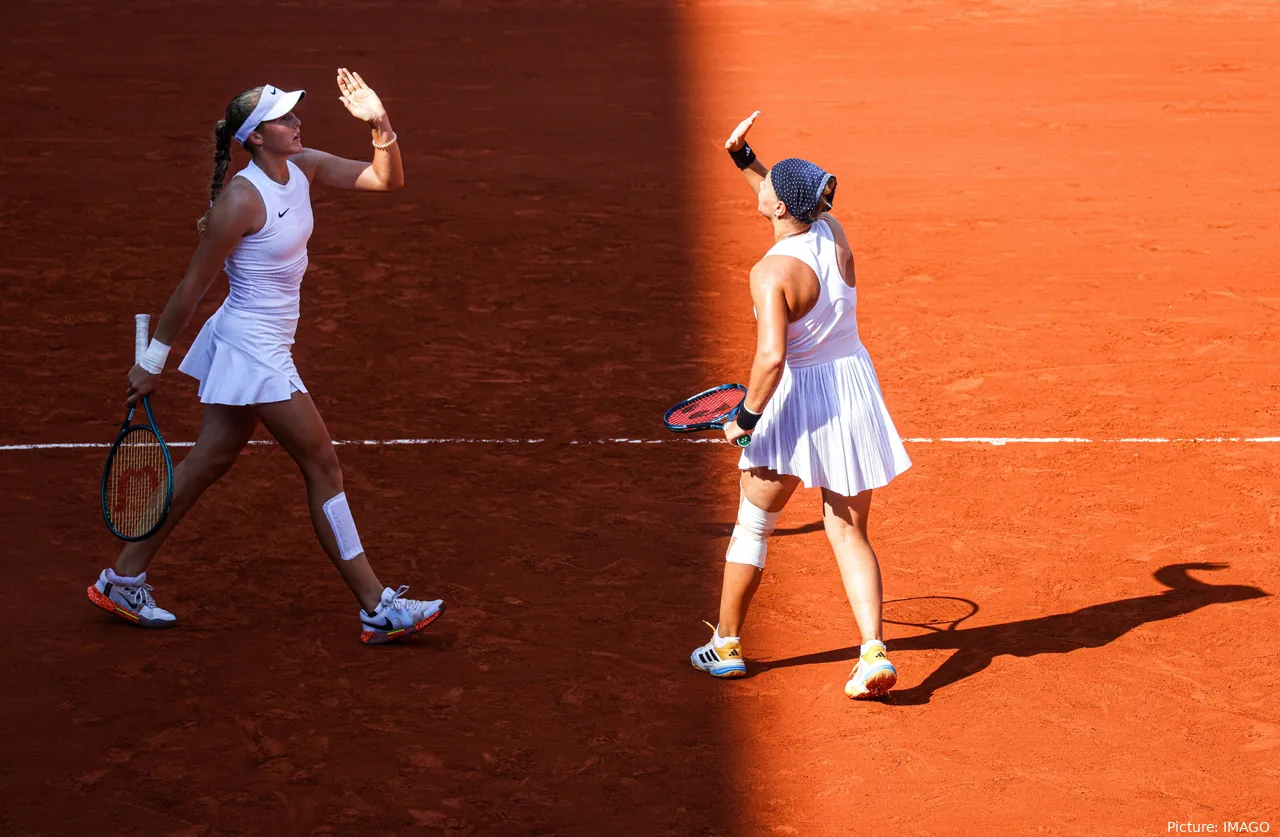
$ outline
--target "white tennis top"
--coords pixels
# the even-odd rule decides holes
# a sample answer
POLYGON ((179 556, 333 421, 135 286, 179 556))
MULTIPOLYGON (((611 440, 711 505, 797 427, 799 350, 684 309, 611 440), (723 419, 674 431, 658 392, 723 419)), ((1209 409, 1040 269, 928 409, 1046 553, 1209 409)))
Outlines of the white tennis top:
POLYGON ((786 364, 793 367, 815 366, 855 354, 862 348, 856 320, 857 290, 847 285, 840 273, 837 248, 830 225, 824 220, 818 220, 804 233, 783 239, 775 243, 765 255, 779 255, 797 258, 814 270, 820 285, 820 295, 812 310, 799 320, 788 325, 786 364))
POLYGON ((226 259, 224 267, 229 280, 229 294, 225 304, 230 308, 249 313, 296 319, 300 311, 300 286, 308 265, 307 244, 314 228, 307 176, 292 162, 287 162, 288 182, 282 185, 275 182, 251 161, 235 176, 244 178, 256 187, 265 205, 266 221, 262 229, 243 238, 226 259))

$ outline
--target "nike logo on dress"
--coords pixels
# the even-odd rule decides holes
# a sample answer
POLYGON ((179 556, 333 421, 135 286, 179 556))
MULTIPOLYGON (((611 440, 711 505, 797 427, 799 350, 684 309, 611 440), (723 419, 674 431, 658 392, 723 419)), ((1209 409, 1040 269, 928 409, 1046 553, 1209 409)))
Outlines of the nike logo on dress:
POLYGON ((278 213, 278 217, 282 217, 292 208, 287 208, 287 209, 278 213))

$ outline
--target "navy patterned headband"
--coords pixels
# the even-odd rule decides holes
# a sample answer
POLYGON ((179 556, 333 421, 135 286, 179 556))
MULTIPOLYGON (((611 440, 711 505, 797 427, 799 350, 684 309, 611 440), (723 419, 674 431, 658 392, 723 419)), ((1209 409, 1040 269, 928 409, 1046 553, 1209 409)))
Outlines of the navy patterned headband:
MULTIPOLYGON (((822 194, 833 177, 817 165, 799 158, 787 158, 774 165, 769 175, 772 186, 779 199, 784 203, 792 216, 805 223, 812 223, 822 207, 822 194)), ((834 189, 828 201, 834 203, 834 189)))

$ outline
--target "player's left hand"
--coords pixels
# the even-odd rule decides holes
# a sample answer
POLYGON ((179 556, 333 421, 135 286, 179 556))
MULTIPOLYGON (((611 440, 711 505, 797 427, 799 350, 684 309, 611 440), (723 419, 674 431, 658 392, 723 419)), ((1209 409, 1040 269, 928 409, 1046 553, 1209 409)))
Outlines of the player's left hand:
POLYGON ((377 94, 365 84, 359 74, 340 67, 337 73, 337 83, 340 90, 342 103, 353 116, 367 123, 374 124, 386 117, 386 111, 377 94))
POLYGON ((723 430, 726 438, 729 442, 735 444, 739 438, 750 435, 748 432, 739 427, 735 419, 724 426, 723 430))

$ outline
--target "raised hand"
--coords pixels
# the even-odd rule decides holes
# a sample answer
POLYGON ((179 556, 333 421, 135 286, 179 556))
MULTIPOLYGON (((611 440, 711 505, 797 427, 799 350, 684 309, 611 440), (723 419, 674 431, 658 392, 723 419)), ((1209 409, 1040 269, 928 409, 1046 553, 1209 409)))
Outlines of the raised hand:
POLYGON ((761 111, 755 111, 737 126, 726 141, 725 146, 726 150, 731 151, 738 151, 745 143, 746 139, 746 135, 753 125, 761 111))
POLYGON ((386 111, 376 93, 368 87, 359 74, 341 67, 337 72, 337 83, 341 94, 340 98, 343 104, 352 115, 367 123, 375 123, 386 117, 386 111))

